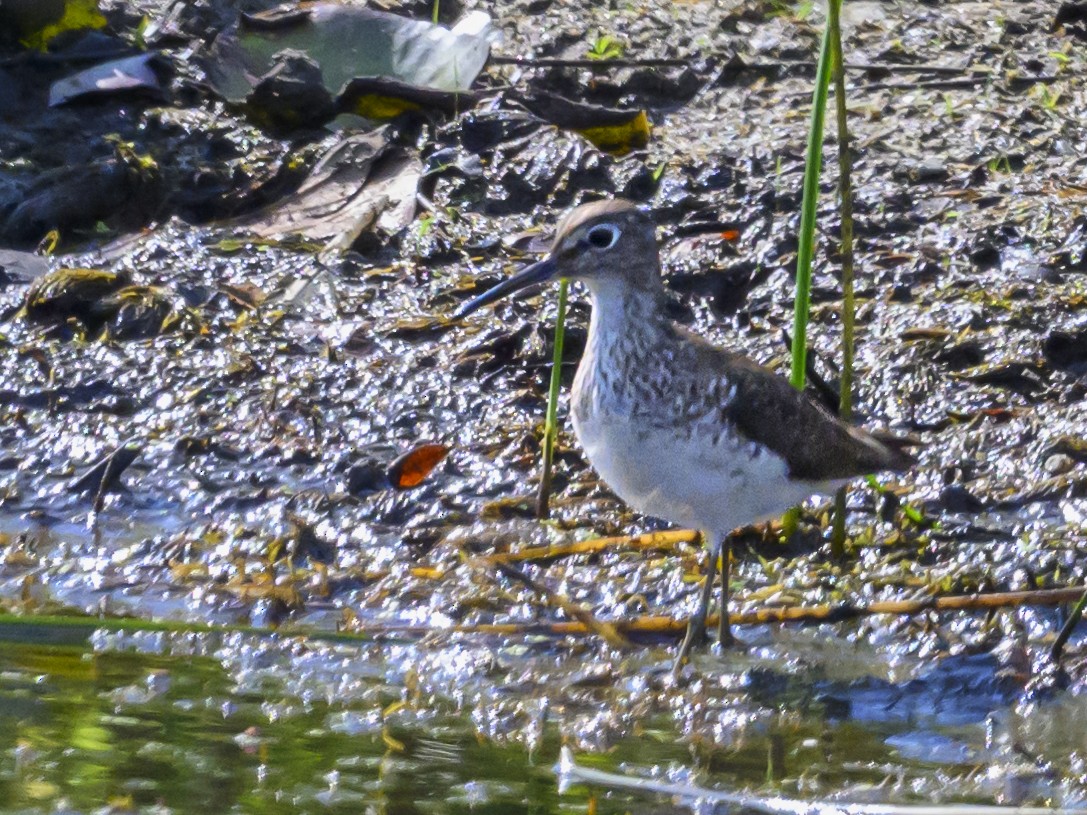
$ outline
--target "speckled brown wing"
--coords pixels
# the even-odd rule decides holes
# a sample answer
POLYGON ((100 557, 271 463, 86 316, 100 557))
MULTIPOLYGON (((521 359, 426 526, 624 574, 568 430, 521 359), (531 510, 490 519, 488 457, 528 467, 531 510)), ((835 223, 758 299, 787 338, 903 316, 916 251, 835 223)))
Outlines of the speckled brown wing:
POLYGON ((900 471, 910 468, 916 461, 909 454, 879 440, 864 430, 847 425, 791 386, 788 381, 745 357, 715 347, 698 338, 695 343, 698 366, 709 366, 725 374, 735 388, 735 395, 722 409, 724 419, 732 424, 740 436, 767 448, 785 461, 791 478, 816 482, 839 480, 882 471, 900 471))

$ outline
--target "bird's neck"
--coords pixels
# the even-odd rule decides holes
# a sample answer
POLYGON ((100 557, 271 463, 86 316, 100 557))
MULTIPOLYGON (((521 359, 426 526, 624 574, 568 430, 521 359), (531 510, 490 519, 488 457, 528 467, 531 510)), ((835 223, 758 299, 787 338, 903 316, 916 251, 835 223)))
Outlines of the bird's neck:
POLYGON ((653 342, 653 338, 667 331, 669 324, 662 307, 663 290, 659 283, 655 288, 635 287, 616 281, 597 279, 588 284, 592 298, 592 311, 588 338, 589 350, 601 354, 608 346, 622 345, 624 340, 640 338, 653 342))
POLYGON ((587 284, 592 298, 592 309, 591 326, 597 330, 624 330, 626 324, 633 322, 653 322, 662 319, 662 310, 663 290, 659 285, 654 288, 633 287, 624 282, 605 279, 596 279, 587 284))

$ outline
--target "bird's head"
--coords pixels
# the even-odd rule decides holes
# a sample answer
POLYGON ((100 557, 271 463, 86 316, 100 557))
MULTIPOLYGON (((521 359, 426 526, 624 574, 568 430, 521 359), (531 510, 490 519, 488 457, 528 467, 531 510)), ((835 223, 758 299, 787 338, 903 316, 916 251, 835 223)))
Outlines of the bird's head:
POLYGON ((583 281, 591 290, 616 289, 656 291, 660 284, 660 271, 654 226, 650 217, 631 202, 623 199, 610 199, 582 205, 570 211, 559 223, 548 257, 531 265, 465 304, 457 312, 457 317, 463 317, 518 290, 559 278, 583 281))

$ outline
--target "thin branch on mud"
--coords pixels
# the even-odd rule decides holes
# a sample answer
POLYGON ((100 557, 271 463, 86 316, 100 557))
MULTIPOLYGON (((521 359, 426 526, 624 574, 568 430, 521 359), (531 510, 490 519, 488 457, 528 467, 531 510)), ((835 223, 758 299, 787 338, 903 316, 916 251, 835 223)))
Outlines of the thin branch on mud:
POLYGON ((491 56, 490 63, 498 65, 513 65, 523 67, 559 67, 582 68, 599 68, 604 69, 638 67, 686 67, 691 65, 693 60, 679 58, 613 59, 599 59, 583 58, 571 59, 555 58, 513 57, 491 56))
MULTIPOLYGON (((1074 75, 1070 74, 1031 76, 1005 76, 984 72, 975 72, 963 77, 951 79, 939 79, 911 82, 875 82, 856 85, 857 90, 866 92, 888 90, 894 91, 970 89, 989 81, 1019 87, 1040 84, 1050 84, 1074 75)), ((810 95, 807 90, 784 94, 783 99, 799 99, 806 98, 810 95)))
POLYGON ((865 91, 880 90, 950 89, 960 89, 971 88, 990 80, 1018 86, 1040 84, 1049 84, 1068 77, 1052 75, 1030 76, 1000 76, 987 73, 976 73, 961 78, 953 79, 933 80, 908 83, 875 83, 863 85, 865 91))
MULTIPOLYGON (((461 625, 447 626, 380 624, 364 624, 337 631, 304 630, 287 627, 276 628, 173 620, 158 620, 8 613, 0 605, 0 642, 11 637, 26 637, 20 631, 28 627, 65 630, 89 632, 98 629, 114 631, 153 631, 188 635, 234 633, 262 637, 298 638, 305 640, 356 643, 439 634, 494 636, 519 636, 527 634, 545 634, 557 637, 596 634, 617 647, 631 634, 679 637, 685 630, 687 622, 663 616, 644 616, 616 622, 601 622, 583 608, 556 594, 513 567, 495 563, 496 568, 524 583, 576 620, 559 622, 461 625)), ((914 614, 929 610, 941 611, 986 610, 1027 606, 1050 606, 1079 601, 1087 591, 1085 585, 1056 589, 942 597, 919 600, 878 602, 865 605, 842 604, 830 606, 769 608, 731 615, 732 625, 750 625, 777 622, 826 623, 875 614, 914 614)), ((709 615, 706 625, 717 625, 717 615, 709 615)))
POLYGON ((598 635, 611 646, 618 649, 629 649, 633 645, 610 623, 599 621, 591 612, 560 594, 556 593, 515 567, 505 564, 496 564, 496 570, 522 583, 544 599, 549 604, 575 619, 589 631, 598 635))
MULTIPOLYGON (((955 611, 992 610, 1030 606, 1051 606, 1078 601, 1087 589, 1083 586, 1065 588, 938 597, 916 600, 884 601, 867 604, 843 603, 819 606, 771 607, 730 615, 731 625, 754 625, 776 623, 826 624, 880 614, 913 615, 928 611, 955 611)), ((548 633, 558 636, 576 635, 590 633, 590 629, 579 622, 556 622, 526 625, 517 623, 459 626, 448 629, 453 632, 489 635, 515 635, 529 633, 548 633)), ((687 621, 659 615, 648 615, 610 623, 618 632, 628 635, 680 636, 686 629, 687 621)), ((707 617, 707 626, 717 626, 718 619, 715 614, 707 617)))
MULTIPOLYGON (((710 54, 703 57, 687 58, 622 58, 612 59, 493 56, 489 59, 492 64, 544 68, 549 67, 615 69, 642 67, 692 67, 705 59, 732 60, 735 56, 724 54, 710 54)), ((976 69, 971 66, 953 66, 926 64, 877 63, 848 63, 844 66, 847 70, 893 74, 902 73, 960 75, 973 73, 976 69)), ((754 71, 762 71, 788 69, 804 69, 814 71, 817 63, 802 60, 794 61, 793 60, 742 62, 742 68, 754 71)))

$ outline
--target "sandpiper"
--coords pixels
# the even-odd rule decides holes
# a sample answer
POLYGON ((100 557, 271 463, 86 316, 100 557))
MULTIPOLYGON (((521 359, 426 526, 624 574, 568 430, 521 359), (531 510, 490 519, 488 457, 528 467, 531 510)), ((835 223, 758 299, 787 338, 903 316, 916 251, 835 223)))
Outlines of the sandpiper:
POLYGON ((574 430, 592 466, 615 493, 636 511, 701 531, 707 549, 706 578, 675 666, 682 667, 692 646, 705 638, 705 624, 718 561, 723 549, 719 643, 732 644, 728 615, 729 535, 738 528, 770 520, 814 494, 830 494, 855 476, 912 466, 910 455, 836 418, 777 375, 741 355, 713 345, 669 320, 662 309, 663 287, 654 225, 650 217, 627 200, 604 200, 576 207, 559 223, 549 255, 459 308, 459 318, 522 288, 563 277, 583 282, 592 296, 592 310, 587 342, 574 382, 570 403, 574 430))

